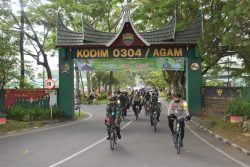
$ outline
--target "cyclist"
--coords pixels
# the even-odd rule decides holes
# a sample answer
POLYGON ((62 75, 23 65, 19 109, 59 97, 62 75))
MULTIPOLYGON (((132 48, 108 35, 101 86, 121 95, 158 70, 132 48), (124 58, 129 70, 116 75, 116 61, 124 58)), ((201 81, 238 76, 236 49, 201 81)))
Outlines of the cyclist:
POLYGON ((127 103, 126 99, 125 92, 120 92, 120 96, 119 97, 121 110, 123 115, 121 116, 126 116, 127 114, 127 103))
POLYGON ((121 139, 120 128, 121 114, 119 109, 119 105, 117 103, 117 98, 115 97, 111 97, 110 99, 110 103, 107 105, 106 112, 105 124, 107 128, 108 136, 108 141, 110 138, 110 129, 111 121, 114 121, 116 125, 116 128, 117 136, 120 140, 121 139))
POLYGON ((92 91, 89 96, 88 99, 89 99, 89 103, 92 104, 94 99, 95 99, 95 95, 93 91, 92 91))
POLYGON ((128 111, 130 107, 130 99, 129 94, 126 90, 125 94, 126 108, 128 111))
POLYGON ((154 92, 152 95, 151 100, 151 110, 150 117, 152 127, 153 125, 153 112, 155 111, 157 112, 157 116, 156 118, 159 123, 160 111, 160 107, 158 99, 158 95, 154 92))
MULTIPOLYGON (((182 97, 180 93, 176 93, 178 94, 174 95, 174 99, 170 102, 168 109, 168 115, 169 127, 171 131, 172 135, 174 135, 174 129, 173 127, 174 119, 181 119, 183 118, 189 120, 191 119, 189 112, 188 113, 187 103, 186 101, 182 99, 182 97)), ((185 124, 184 120, 180 122, 181 136, 181 147, 183 147, 184 131, 185 124)))
POLYGON ((151 95, 149 91, 147 91, 144 96, 143 100, 143 104, 146 111, 146 106, 149 105, 151 99, 151 95))
POLYGON ((142 103, 142 99, 139 92, 137 92, 134 96, 132 101, 134 113, 136 109, 136 105, 139 105, 139 113, 140 113, 142 108, 141 103, 142 103))
POLYGON ((144 101, 145 103, 149 101, 150 101, 151 97, 151 95, 149 91, 147 91, 144 97, 144 101))

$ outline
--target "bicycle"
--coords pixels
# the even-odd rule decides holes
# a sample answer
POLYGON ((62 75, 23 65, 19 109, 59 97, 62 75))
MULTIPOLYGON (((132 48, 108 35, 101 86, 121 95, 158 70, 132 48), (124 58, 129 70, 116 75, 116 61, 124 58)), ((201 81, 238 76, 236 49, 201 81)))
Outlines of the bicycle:
POLYGON ((117 143, 117 139, 116 126, 114 122, 115 121, 113 121, 110 126, 110 146, 111 150, 114 150, 114 148, 117 143))
POLYGON ((121 106, 121 115, 123 119, 127 116, 127 110, 126 106, 121 106))
POLYGON ((178 155, 179 154, 180 154, 181 145, 182 141, 181 136, 181 131, 180 122, 182 122, 186 120, 186 119, 183 118, 179 119, 173 118, 171 119, 176 120, 175 123, 174 137, 173 135, 174 139, 174 144, 178 155))
POLYGON ((117 143, 117 133, 116 129, 115 118, 116 116, 114 110, 113 112, 112 110, 111 115, 109 118, 109 122, 108 120, 109 124, 109 128, 108 129, 109 135, 110 147, 112 151, 117 143))

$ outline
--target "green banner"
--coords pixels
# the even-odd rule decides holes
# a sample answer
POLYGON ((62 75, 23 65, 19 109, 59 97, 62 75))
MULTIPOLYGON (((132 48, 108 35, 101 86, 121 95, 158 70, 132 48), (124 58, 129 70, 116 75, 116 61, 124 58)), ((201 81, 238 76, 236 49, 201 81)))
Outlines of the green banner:
POLYGON ((152 70, 173 70, 184 71, 184 58, 182 57, 163 57, 157 58, 151 57, 153 58, 146 58, 130 59, 126 58, 106 59, 76 59, 76 63, 79 70, 84 71, 101 70, 114 71, 118 70, 131 71, 152 70))

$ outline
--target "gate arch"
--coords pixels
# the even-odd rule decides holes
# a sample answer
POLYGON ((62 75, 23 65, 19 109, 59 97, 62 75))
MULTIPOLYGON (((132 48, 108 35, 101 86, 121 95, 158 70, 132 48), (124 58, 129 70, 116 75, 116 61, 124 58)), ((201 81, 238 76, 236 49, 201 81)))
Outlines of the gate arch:
POLYGON ((147 32, 139 32, 136 30, 130 17, 130 11, 128 3, 122 18, 123 22, 119 33, 103 32, 95 29, 87 24, 87 23, 83 18, 82 23, 82 32, 75 32, 70 30, 64 25, 60 15, 58 15, 57 24, 57 48, 59 48, 59 84, 58 103, 60 110, 62 110, 66 118, 72 118, 74 114, 74 59, 84 59, 88 58, 105 60, 111 58, 115 59, 134 58, 154 59, 172 57, 185 58, 186 84, 186 96, 190 113, 194 114, 200 112, 201 108, 201 58, 198 47, 197 42, 202 32, 202 14, 200 13, 197 18, 189 28, 180 31, 176 31, 176 15, 175 12, 171 20, 164 28, 147 32))

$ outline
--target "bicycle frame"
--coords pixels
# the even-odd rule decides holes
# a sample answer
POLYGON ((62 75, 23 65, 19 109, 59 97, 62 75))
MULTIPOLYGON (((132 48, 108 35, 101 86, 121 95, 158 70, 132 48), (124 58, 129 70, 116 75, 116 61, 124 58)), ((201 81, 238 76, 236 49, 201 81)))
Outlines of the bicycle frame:
POLYGON ((181 131, 180 122, 185 121, 185 119, 183 118, 179 119, 175 119, 175 128, 174 141, 175 147, 177 151, 177 154, 180 154, 181 144, 182 140, 181 142, 181 131))
POLYGON ((115 123, 113 122, 110 126, 110 131, 109 129, 110 135, 110 147, 112 151, 117 143, 117 140, 116 127, 115 123))

